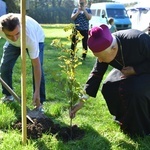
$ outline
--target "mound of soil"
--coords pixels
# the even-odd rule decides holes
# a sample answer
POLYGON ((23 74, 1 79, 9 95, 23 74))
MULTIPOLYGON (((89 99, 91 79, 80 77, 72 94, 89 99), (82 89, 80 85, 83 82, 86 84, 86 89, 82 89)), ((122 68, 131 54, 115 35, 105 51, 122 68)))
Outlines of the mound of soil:
MULTIPOLYGON (((70 140, 74 140, 81 139, 84 135, 85 134, 84 130, 82 130, 76 125, 71 126, 73 127, 68 126, 62 127, 58 124, 54 124, 54 122, 49 118, 43 118, 39 119, 34 119, 34 123, 31 123, 28 119, 27 122, 27 138, 37 139, 42 137, 42 133, 51 134, 56 134, 56 138, 61 140, 65 142, 69 141, 70 140)), ((22 125, 21 121, 17 121, 13 126, 14 129, 18 129, 18 130, 22 131, 22 125)))

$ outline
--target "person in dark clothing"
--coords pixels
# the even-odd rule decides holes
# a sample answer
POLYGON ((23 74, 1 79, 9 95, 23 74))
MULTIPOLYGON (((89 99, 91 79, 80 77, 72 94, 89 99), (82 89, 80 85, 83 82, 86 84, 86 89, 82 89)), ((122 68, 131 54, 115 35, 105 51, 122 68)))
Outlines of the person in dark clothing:
POLYGON ((88 41, 88 45, 93 53, 97 58, 96 62, 90 74, 85 86, 85 90, 86 94, 81 98, 81 101, 76 104, 70 111, 70 117, 74 118, 77 111, 83 107, 84 101, 88 99, 88 96, 95 97, 98 91, 100 84, 107 69, 109 65, 113 67, 112 71, 108 75, 105 80, 102 87, 102 94, 105 100, 108 107, 110 113, 114 116, 116 121, 119 122, 122 131, 132 136, 136 135, 141 136, 150 135, 150 36, 145 33, 138 30, 133 29, 125 30, 118 31, 112 34, 110 33, 109 29, 106 25, 102 25, 99 27, 95 27, 91 29, 90 33, 90 37, 88 41))
POLYGON ((73 33, 71 46, 72 52, 73 50, 72 55, 74 55, 74 53, 77 43, 76 34, 77 36, 77 32, 78 30, 83 37, 82 42, 83 51, 82 56, 83 60, 84 59, 86 58, 87 50, 88 50, 87 43, 88 38, 89 24, 89 20, 90 20, 92 16, 92 13, 89 7, 88 9, 86 6, 86 0, 78 0, 79 6, 79 7, 74 9, 71 15, 71 19, 75 21, 74 22, 76 26, 74 31, 73 32, 73 33))

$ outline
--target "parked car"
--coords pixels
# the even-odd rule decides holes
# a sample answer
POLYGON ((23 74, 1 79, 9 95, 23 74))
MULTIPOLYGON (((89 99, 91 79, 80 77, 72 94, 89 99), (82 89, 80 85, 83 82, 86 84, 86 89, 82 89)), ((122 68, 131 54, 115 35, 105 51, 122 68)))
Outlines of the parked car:
POLYGON ((127 10, 126 10, 124 5, 120 3, 106 2, 108 3, 104 2, 105 3, 101 2, 103 3, 95 3, 91 4, 90 10, 91 8, 92 12, 92 19, 89 21, 90 27, 95 26, 102 24, 108 24, 108 18, 112 17, 113 19, 114 17, 114 22, 116 26, 117 30, 131 29, 132 28, 132 24, 130 19, 127 13, 127 10))

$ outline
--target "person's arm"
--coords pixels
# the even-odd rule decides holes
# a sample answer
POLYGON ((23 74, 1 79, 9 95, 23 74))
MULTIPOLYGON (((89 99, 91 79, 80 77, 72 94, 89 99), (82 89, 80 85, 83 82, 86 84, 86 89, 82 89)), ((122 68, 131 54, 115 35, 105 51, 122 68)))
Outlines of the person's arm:
POLYGON ((84 6, 83 11, 87 19, 90 20, 92 18, 92 14, 88 13, 85 7, 84 6))
POLYGON ((114 26, 115 30, 115 32, 117 32, 117 28, 115 24, 114 26))
POLYGON ((106 71, 108 67, 108 64, 104 63, 97 62, 99 61, 97 60, 91 72, 84 88, 85 92, 81 98, 80 96, 80 101, 76 104, 70 109, 69 114, 70 118, 74 118, 77 112, 78 111, 84 106, 84 102, 88 100, 87 99, 89 98, 89 96, 93 97, 97 97, 96 96, 97 93, 101 82, 104 74, 106 71))
POLYGON ((102 63, 104 62, 100 63, 97 59, 96 62, 92 70, 86 83, 84 89, 86 91, 86 95, 87 94, 92 97, 96 97, 100 84, 106 71, 108 67, 108 64, 106 63, 102 63))
POLYGON ((87 19, 90 20, 92 16, 92 14, 87 12, 89 11, 86 10, 86 7, 81 7, 74 9, 72 14, 71 17, 72 20, 75 20, 81 12, 82 11, 83 11, 87 19))
MULTIPOLYGON (((140 57, 144 58, 143 59, 143 61, 141 63, 132 65, 132 66, 134 70, 137 75, 140 74, 146 73, 150 74, 150 67, 149 69, 150 65, 150 41, 149 43, 150 39, 150 36, 144 33, 140 35, 138 43, 138 49, 140 53, 140 57)), ((135 55, 134 58, 135 56, 137 60, 139 58, 135 55)))
POLYGON ((71 17, 72 20, 75 20, 78 16, 80 13, 80 9, 77 9, 77 8, 73 10, 71 17))
POLYGON ((41 67, 39 57, 38 58, 32 59, 31 60, 33 67, 34 80, 35 84, 35 91, 33 97, 33 105, 37 107, 39 107, 41 105, 40 100, 40 90, 41 76, 41 67))
POLYGON ((72 120, 75 116, 78 110, 79 110, 83 107, 85 102, 86 102, 89 97, 87 94, 84 94, 81 98, 80 96, 80 101, 73 106, 69 111, 69 115, 71 119, 72 117, 72 120))

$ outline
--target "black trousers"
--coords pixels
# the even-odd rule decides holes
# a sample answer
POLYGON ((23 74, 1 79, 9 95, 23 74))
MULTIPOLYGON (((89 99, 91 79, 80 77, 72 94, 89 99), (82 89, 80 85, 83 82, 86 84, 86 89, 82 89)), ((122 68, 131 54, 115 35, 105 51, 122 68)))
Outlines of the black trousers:
POLYGON ((125 79, 121 79, 120 76, 120 71, 118 70, 113 70, 104 83, 102 88, 102 92, 103 96, 106 101, 109 110, 112 115, 116 116, 116 119, 122 123, 121 125, 121 129, 126 133, 132 136, 136 135, 140 135, 141 136, 150 134, 150 74, 143 74, 135 76, 132 76, 125 79))
MULTIPOLYGON (((85 51, 89 50, 88 49, 87 43, 88 37, 88 30, 78 30, 83 37, 82 42, 82 46, 85 51)), ((72 39, 71 48, 74 52, 76 45, 77 47, 77 40, 78 40, 76 36, 77 34, 77 29, 74 29, 72 39)))

